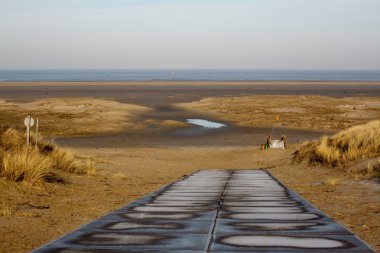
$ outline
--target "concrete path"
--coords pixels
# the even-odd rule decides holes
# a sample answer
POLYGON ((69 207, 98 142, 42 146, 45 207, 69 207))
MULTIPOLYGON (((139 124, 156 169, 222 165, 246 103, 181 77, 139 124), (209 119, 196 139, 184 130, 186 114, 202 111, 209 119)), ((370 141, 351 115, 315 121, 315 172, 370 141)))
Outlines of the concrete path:
POLYGON ((178 181, 99 219, 80 229, 34 251, 39 253, 54 252, 137 252, 171 253, 230 252, 374 252, 370 247, 349 231, 331 219, 290 190, 264 170, 240 170, 236 171, 216 170, 204 170, 196 173, 182 180, 178 181))

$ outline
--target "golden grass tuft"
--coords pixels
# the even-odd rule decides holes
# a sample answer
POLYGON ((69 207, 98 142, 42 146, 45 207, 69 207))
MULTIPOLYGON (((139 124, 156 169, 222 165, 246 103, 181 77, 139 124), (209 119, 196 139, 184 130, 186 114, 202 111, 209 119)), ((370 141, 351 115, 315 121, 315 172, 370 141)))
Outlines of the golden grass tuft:
POLYGON ((351 169, 351 172, 354 172, 356 175, 356 179, 364 179, 373 178, 375 177, 380 178, 380 158, 376 159, 378 160, 373 160, 368 162, 367 161, 365 166, 359 166, 356 168, 351 169))
POLYGON ((333 177, 335 178, 328 178, 324 181, 324 185, 330 186, 334 186, 338 184, 340 180, 341 179, 337 178, 333 177))
POLYGON ((25 145, 24 134, 21 132, 11 128, 0 128, 0 176, 12 181, 19 182, 23 181, 34 185, 46 182, 61 182, 62 178, 55 172, 61 172, 91 175, 96 175, 96 169, 91 161, 86 164, 82 164, 71 151, 62 149, 50 142, 46 142, 41 139, 37 148, 33 145, 28 147, 25 145))
POLYGON ((93 160, 89 159, 87 159, 87 163, 85 167, 84 166, 85 172, 86 175, 95 176, 99 173, 98 172, 94 164, 93 160))
MULTIPOLYGON (((5 150, 9 150, 14 148, 16 147, 20 147, 24 145, 25 140, 18 130, 16 130, 11 128, 7 128, 9 129, 4 130, 0 137, 0 147, 5 150)), ((1 132, 1 128, 0 130, 1 132)))
POLYGON ((127 175, 125 173, 121 172, 118 172, 114 174, 113 177, 118 178, 125 180, 128 179, 127 175))
POLYGON ((82 169, 79 163, 76 159, 72 152, 71 152, 67 150, 59 149, 54 149, 54 150, 47 155, 47 156, 52 162, 52 166, 54 169, 66 172, 79 174, 83 174, 82 169))
MULTIPOLYGON (((366 124, 355 126, 342 131, 330 137, 324 135, 317 143, 310 142, 304 143, 295 153, 295 159, 299 161, 306 159, 313 164, 321 164, 326 166, 343 168, 358 162, 365 161, 368 159, 380 156, 380 120, 378 120, 369 122, 366 124)), ((371 174, 376 174, 379 166, 371 163, 366 170, 371 174)))
POLYGON ((8 206, 3 203, 0 206, 0 216, 9 216, 13 214, 13 210, 8 206))
POLYGON ((50 173, 52 163, 37 151, 31 148, 25 148, 11 150, 5 153, 2 159, 1 171, 0 175, 10 180, 15 182, 24 181, 34 184, 43 181, 44 177, 48 176, 50 173))
POLYGON ((378 159, 377 160, 377 161, 373 163, 369 163, 367 164, 367 168, 365 169, 367 169, 366 173, 369 174, 375 174, 380 175, 380 158, 378 159))

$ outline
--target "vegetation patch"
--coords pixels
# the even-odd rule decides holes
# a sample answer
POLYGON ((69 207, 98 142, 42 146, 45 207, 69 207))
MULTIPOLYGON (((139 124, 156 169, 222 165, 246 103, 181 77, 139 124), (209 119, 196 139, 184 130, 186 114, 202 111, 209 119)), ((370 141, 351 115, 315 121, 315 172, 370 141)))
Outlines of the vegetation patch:
POLYGON ((298 161, 306 160, 311 164, 318 164, 330 167, 338 168, 342 168, 346 171, 356 172, 364 174, 370 177, 380 177, 380 120, 375 120, 362 125, 355 126, 342 131, 332 136, 324 136, 317 142, 307 142, 294 153, 294 159, 298 161))
POLYGON ((0 176, 15 182, 26 182, 35 185, 42 184, 45 182, 55 182, 62 181, 62 178, 59 174, 63 172, 69 173, 95 175, 96 171, 91 161, 84 164, 78 159, 75 156, 71 151, 60 148, 52 142, 47 142, 40 138, 37 147, 32 140, 30 146, 26 146, 25 141, 26 137, 24 133, 16 129, 1 127, 0 130, 0 176))

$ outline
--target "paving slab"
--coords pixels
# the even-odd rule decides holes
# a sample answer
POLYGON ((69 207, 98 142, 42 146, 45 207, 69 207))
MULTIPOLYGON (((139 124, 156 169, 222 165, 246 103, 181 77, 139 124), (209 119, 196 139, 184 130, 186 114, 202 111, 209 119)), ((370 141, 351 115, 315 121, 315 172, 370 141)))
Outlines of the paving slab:
POLYGON ((70 253, 89 252, 101 252, 116 253, 125 252, 180 253, 219 252, 371 252, 376 252, 350 231, 336 222, 285 186, 265 170, 205 170, 200 171, 160 189, 79 229, 35 250, 34 253, 61 252, 70 253))

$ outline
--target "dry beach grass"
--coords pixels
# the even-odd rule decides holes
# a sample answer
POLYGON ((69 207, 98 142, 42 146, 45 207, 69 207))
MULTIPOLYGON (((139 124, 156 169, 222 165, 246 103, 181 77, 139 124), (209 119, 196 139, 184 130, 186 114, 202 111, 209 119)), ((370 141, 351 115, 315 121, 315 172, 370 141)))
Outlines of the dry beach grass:
POLYGON ((307 159, 312 164, 320 164, 326 166, 333 167, 354 173, 359 173, 366 177, 380 177, 380 120, 375 120, 362 125, 358 125, 339 132, 332 136, 324 136, 317 142, 305 143, 295 154, 295 158, 298 160, 307 159))
POLYGON ((24 133, 11 128, 0 128, 0 176, 15 182, 25 182, 34 185, 41 185, 47 182, 53 182, 62 180, 59 172, 82 174, 93 174, 94 170, 93 166, 87 164, 83 164, 69 151, 62 149, 50 142, 45 142, 40 138, 37 148, 34 145, 33 141, 30 146, 26 146, 24 133))

